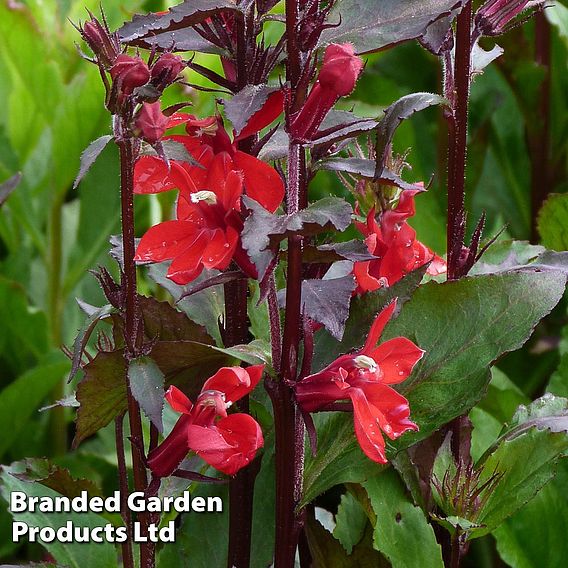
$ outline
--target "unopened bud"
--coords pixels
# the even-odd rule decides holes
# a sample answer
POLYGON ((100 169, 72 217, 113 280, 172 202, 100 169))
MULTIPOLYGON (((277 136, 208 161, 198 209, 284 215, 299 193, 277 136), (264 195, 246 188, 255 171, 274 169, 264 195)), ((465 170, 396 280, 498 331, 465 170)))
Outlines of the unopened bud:
POLYGON ((146 141, 151 144, 155 144, 163 135, 167 129, 168 119, 162 112, 158 101, 153 103, 144 103, 135 121, 135 127, 138 134, 146 141))
POLYGON ((545 1, 515 0, 488 0, 477 12, 475 18, 475 25, 480 35, 489 36, 493 36, 498 35, 506 31, 506 26, 523 11, 528 8, 540 7, 545 1))
POLYGON ((150 72, 145 62, 140 57, 133 57, 126 54, 120 54, 110 70, 111 77, 117 84, 118 90, 127 95, 132 93, 135 88, 145 85, 150 80, 150 72))
POLYGON ((326 49, 324 56, 323 64, 318 77, 320 83, 323 89, 328 89, 332 91, 339 97, 348 95, 354 90, 355 85, 363 67, 363 61, 354 52, 354 47, 350 44, 331 44, 326 49))
POLYGON ((111 34, 106 26, 99 22, 95 17, 85 23, 80 30, 83 38, 103 66, 108 68, 113 65, 120 52, 120 44, 116 34, 111 34))
POLYGON ((158 59, 151 68, 151 82, 154 87, 161 91, 174 82, 185 66, 182 58, 171 53, 163 53, 158 59))

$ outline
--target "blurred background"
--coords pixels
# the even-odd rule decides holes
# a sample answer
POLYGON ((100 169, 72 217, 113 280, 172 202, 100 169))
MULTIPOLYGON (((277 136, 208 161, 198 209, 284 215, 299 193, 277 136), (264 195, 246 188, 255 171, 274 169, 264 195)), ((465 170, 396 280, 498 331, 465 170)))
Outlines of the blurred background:
MULTIPOLYGON (((89 270, 101 264, 117 272, 108 254, 110 236, 119 232, 118 152, 110 144, 76 191, 72 189, 81 153, 93 139, 110 132, 110 118, 103 104, 103 91, 97 69, 80 58, 76 45, 80 37, 68 20, 77 23, 87 17, 86 8, 98 13, 98 2, 82 0, 0 0, 0 183, 21 172, 21 182, 0 207, 0 463, 7 463, 30 456, 55 456, 75 474, 97 480, 106 491, 114 489, 116 460, 113 433, 106 428, 73 453, 66 453, 73 434, 73 409, 60 408, 40 413, 38 409, 71 394, 64 381, 70 365, 60 346, 71 344, 84 318, 74 298, 101 306, 105 300, 89 270)), ((472 90, 467 178, 469 224, 471 229, 484 210, 487 214, 486 238, 506 227, 502 237, 541 242, 537 214, 548 195, 567 193, 568 69, 568 10, 561 2, 532 21, 496 40, 506 53, 475 79, 472 90)), ((403 123, 396 136, 395 151, 408 154, 407 180, 431 182, 430 192, 417 198, 417 215, 412 221, 420 239, 440 254, 445 253, 445 172, 446 128, 438 109, 430 109, 403 123)), ((440 92, 441 72, 438 60, 414 42, 368 57, 367 68, 350 100, 342 103, 360 115, 375 116, 400 96, 416 91, 440 92)), ((541 327, 527 349, 505 358, 498 365, 519 388, 519 400, 543 393, 560 361, 558 345, 565 319, 565 304, 541 327)), ((160 1, 108 0, 102 3, 112 30, 136 13, 162 10, 171 5, 160 1)), ((136 203, 137 234, 168 216, 175 195, 145 196, 136 203)), ((191 99, 194 113, 202 118, 215 110, 215 96, 187 87, 174 86, 166 93, 167 103, 191 99)), ((33 547, 20 550, 8 540, 11 520, 0 500, 0 559, 39 559, 42 551, 33 547)), ((347 193, 335 177, 321 171, 312 185, 312 196, 347 193)), ((503 527, 511 539, 522 539, 533 515, 525 509, 503 527)), ((474 544, 480 548, 471 561, 477 566, 499 566, 491 546, 474 544)), ((560 480, 543 491, 540 507, 554 507, 561 492, 560 480)), ((217 56, 200 55, 197 61, 222 72, 217 56)), ((518 566, 537 566, 542 551, 534 549, 534 558, 518 566)), ((188 82, 207 86, 207 80, 188 72, 188 82)), ((560 530, 568 531, 568 511, 558 517, 560 530)), ((544 243, 555 249, 568 248, 564 242, 544 243)), ((141 279, 141 293, 150 292, 150 284, 141 279)), ((269 34, 278 35, 278 23, 269 34)))

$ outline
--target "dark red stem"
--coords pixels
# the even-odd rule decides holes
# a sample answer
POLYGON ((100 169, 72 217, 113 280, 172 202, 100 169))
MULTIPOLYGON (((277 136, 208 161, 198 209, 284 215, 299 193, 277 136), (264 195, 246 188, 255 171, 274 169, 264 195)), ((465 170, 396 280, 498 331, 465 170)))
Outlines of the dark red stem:
MULTIPOLYGON (((270 393, 274 409, 276 452, 276 523, 275 568, 293 568, 299 537, 303 522, 303 514, 298 509, 302 494, 304 455, 304 425, 290 385, 297 380, 300 342, 302 334, 301 294, 302 278, 302 237, 294 236, 288 240, 288 252, 285 321, 282 343, 280 381, 271 384, 270 393)), ((299 109, 304 102, 303 97, 297 90, 301 75, 301 55, 297 40, 298 0, 286 0, 287 77, 292 93, 292 111, 299 109)), ((307 204, 307 184, 305 148, 292 140, 289 147, 288 160, 287 213, 294 213, 307 204)))
POLYGON ((121 544, 122 554, 122 563, 124 568, 135 568, 132 547, 131 537, 133 533, 132 526, 132 516, 128 504, 128 477, 125 459, 125 455, 123 425, 124 415, 122 414, 115 419, 115 430, 116 448, 118 467, 118 476, 120 495, 120 499, 121 515, 127 530, 129 538, 121 544))
MULTIPOLYGON (((228 568, 248 568, 250 563, 255 480, 260 468, 260 456, 248 466, 239 471, 229 484, 229 540, 227 564, 228 568)), ((226 346, 247 343, 249 339, 247 309, 248 283, 245 278, 228 283, 224 285, 225 299, 225 330, 224 341, 226 346)), ((241 90, 247 83, 249 43, 254 40, 253 32, 254 12, 251 7, 246 16, 236 21, 237 33, 236 67, 237 71, 237 91, 241 90)), ((254 139, 239 141, 239 151, 250 152, 254 139)), ((239 400, 238 407, 241 412, 249 413, 249 396, 239 400)))
POLYGON ((467 154, 467 134, 470 79, 472 3, 468 1, 457 18, 455 60, 453 71, 453 84, 454 92, 445 94, 453 103, 452 108, 448 116, 448 194, 447 239, 448 269, 448 280, 454 280, 460 276, 460 258, 464 242, 466 225, 465 208, 465 174, 467 154))
MULTIPOLYGON (((135 157, 134 141, 128 134, 125 122, 116 116, 117 126, 114 131, 120 152, 121 174, 121 201, 123 248, 123 276, 122 283, 125 295, 124 331, 125 339, 125 366, 127 371, 129 363, 137 356, 137 344, 139 320, 136 280, 134 216, 133 195, 133 177, 135 157)), ((128 403, 128 413, 132 443, 132 455, 134 486, 136 491, 145 491, 147 486, 146 470, 140 450, 144 445, 140 408, 128 387, 127 391, 128 403)), ((140 558, 141 568, 154 568, 154 545, 150 543, 140 543, 140 558)), ((148 515, 140 514, 138 519, 141 524, 141 534, 146 534, 148 525, 148 515)))

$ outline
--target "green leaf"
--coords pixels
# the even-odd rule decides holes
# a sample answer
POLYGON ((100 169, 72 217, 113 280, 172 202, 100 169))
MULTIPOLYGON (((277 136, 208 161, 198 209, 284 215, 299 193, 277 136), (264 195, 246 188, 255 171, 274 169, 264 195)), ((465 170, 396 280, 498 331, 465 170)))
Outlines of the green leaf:
POLYGON ((501 557, 507 564, 516 568, 535 568, 561 566, 565 563, 568 552, 568 499, 566 488, 568 484, 568 463, 562 461, 559 465, 559 470, 556 478, 540 490, 536 497, 492 532, 497 544, 497 549, 501 557))
POLYGON ((165 378, 163 373, 154 361, 148 357, 144 356, 133 360, 129 363, 128 372, 128 380, 132 395, 139 404, 142 409, 151 422, 155 425, 159 432, 163 432, 162 413, 164 405, 164 384, 165 378))
POLYGON ((550 195, 543 205, 538 215, 538 229, 543 243, 547 248, 558 251, 568 250, 568 233, 567 229, 568 223, 568 195, 564 194, 550 195))
POLYGON ((227 348, 222 348, 211 345, 211 349, 235 358, 251 365, 266 364, 271 365, 271 347, 269 343, 264 340, 254 340, 248 344, 237 345, 227 348))
MULTIPOLYGON (((117 565, 117 558, 114 546, 108 542, 98 543, 61 543, 56 540, 50 543, 42 543, 46 550, 54 557, 58 564, 72 568, 83 568, 87 566, 94 568, 106 568, 117 565)), ((64 526, 69 520, 74 526, 94 528, 107 525, 108 521, 102 517, 93 513, 46 513, 37 511, 35 512, 11 513, 15 520, 24 522, 30 526, 58 528, 64 526)), ((20 474, 26 471, 25 462, 17 462, 9 467, 3 465, 0 476, 2 497, 9 502, 11 491, 24 491, 28 497, 58 497, 59 493, 39 483, 32 483, 20 480, 13 474, 20 474)))
POLYGON ((205 271, 188 286, 179 286, 165 276, 169 267, 167 263, 152 264, 148 269, 148 275, 151 279, 170 293, 176 302, 178 307, 194 322, 205 327, 208 333, 215 341, 217 345, 223 345, 219 325, 224 319, 224 292, 222 286, 214 286, 203 290, 181 300, 180 298, 196 286, 218 274, 218 271, 205 271))
POLYGON ((0 457, 5 453, 29 425, 29 420, 38 409, 44 400, 57 384, 61 383, 68 369, 68 362, 59 353, 57 357, 50 357, 40 361, 37 365, 8 385, 0 393, 0 430, 3 434, 0 438, 0 457))
POLYGON ((304 474, 304 490, 301 506, 307 505, 322 493, 334 486, 343 483, 362 483, 374 475, 384 467, 372 461, 364 455, 360 448, 354 433, 353 417, 351 413, 325 413, 312 415, 318 435, 318 442, 317 453, 315 457, 307 453, 304 474))
POLYGON ((351 493, 347 492, 341 496, 341 500, 335 517, 336 525, 333 531, 333 536, 340 541, 347 554, 351 554, 354 546, 360 542, 364 534, 367 521, 367 515, 364 509, 359 502, 351 493))
POLYGON ((377 518, 374 530, 374 542, 375 548, 384 554, 391 563, 394 568, 444 568, 440 546, 436 541, 434 532, 421 509, 413 504, 405 492, 404 485, 394 470, 390 469, 367 481, 364 485, 377 518))
POLYGON ((477 538, 490 532, 534 497, 555 475, 557 462, 568 451, 568 400, 547 394, 533 402, 527 407, 521 406, 497 442, 489 449, 476 466, 482 468, 480 484, 495 475, 501 476, 499 482, 491 493, 474 521, 485 526, 471 531, 471 538, 477 538))
MULTIPOLYGON (((407 0, 403 2, 396 0, 343 0, 335 4, 328 18, 330 22, 339 23, 339 25, 326 29, 321 35, 321 43, 325 45, 331 43, 352 43, 358 53, 369 53, 390 47, 405 41, 421 37, 427 32, 430 25, 447 16, 456 16, 463 1, 455 0, 407 0)), ((450 27, 452 18, 444 19, 445 31, 450 27)), ((445 37, 444 30, 438 30, 438 34, 445 37)))
POLYGON ((412 418, 420 427, 420 432, 403 435, 396 447, 406 446, 426 437, 440 426, 471 409, 482 397, 490 378, 489 369, 491 364, 504 353, 520 348, 530 336, 537 323, 552 310, 564 293, 566 277, 558 272, 527 272, 479 276, 441 284, 430 282, 420 287, 409 302, 405 304, 399 317, 388 325, 383 340, 399 336, 406 336, 427 352, 408 379, 400 385, 400 390, 409 400, 412 418))

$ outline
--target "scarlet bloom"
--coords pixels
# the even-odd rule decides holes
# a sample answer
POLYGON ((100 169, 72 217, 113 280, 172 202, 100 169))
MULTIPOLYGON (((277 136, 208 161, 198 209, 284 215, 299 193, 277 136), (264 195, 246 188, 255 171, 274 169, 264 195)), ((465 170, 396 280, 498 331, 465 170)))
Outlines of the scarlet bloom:
POLYGON ((353 407, 355 432, 361 449, 372 460, 379 463, 386 463, 385 444, 382 432, 394 440, 409 430, 418 430, 418 426, 409 419, 410 411, 408 401, 400 394, 388 385, 401 383, 409 376, 414 366, 422 357, 425 352, 408 339, 400 337, 389 340, 376 347, 377 342, 386 324, 391 317, 396 306, 395 300, 379 314, 371 327, 366 343, 361 350, 353 354, 342 355, 320 372, 306 377, 296 384, 296 398, 303 412, 315 412, 326 409, 330 404, 339 400, 351 400, 353 407))
POLYGON ((363 62, 361 58, 355 55, 353 46, 349 44, 331 44, 326 49, 324 56, 323 63, 316 82, 312 88, 301 110, 293 119, 291 127, 292 135, 301 139, 310 139, 315 135, 325 117, 340 97, 349 95, 353 90, 363 67, 363 62))
POLYGON ((142 138, 151 144, 155 144, 164 134, 170 120, 162 113, 159 101, 152 103, 144 103, 136 118, 135 125, 136 129, 140 134, 142 138))
POLYGON ((110 70, 110 74, 113 80, 117 85, 119 91, 126 95, 131 94, 135 88, 145 85, 150 80, 150 71, 146 63, 140 57, 133 57, 126 54, 121 54, 116 59, 110 70))
POLYGON ((177 113, 170 118, 169 127, 185 124, 187 135, 167 137, 185 145, 188 152, 202 167, 190 165, 184 162, 172 162, 172 174, 160 158, 144 156, 139 159, 135 167, 135 193, 156 193, 176 188, 183 192, 193 188, 207 190, 207 171, 216 156, 223 155, 225 160, 230 159, 233 169, 241 173, 246 194, 271 212, 275 211, 282 201, 284 194, 284 186, 280 175, 268 164, 238 149, 237 142, 241 139, 256 133, 269 124, 282 112, 282 94, 277 92, 267 100, 263 108, 253 115, 241 133, 231 141, 220 117, 214 116, 203 119, 197 119, 192 115, 177 113))
POLYGON ((141 262, 161 262, 165 260, 173 260, 166 275, 177 284, 184 285, 197 278, 204 268, 225 270, 233 258, 249 276, 256 277, 256 271, 241 246, 239 237, 243 222, 240 216, 240 199, 243 192, 243 175, 234 168, 234 163, 226 152, 213 157, 210 163, 202 186, 209 189, 198 189, 183 167, 172 167, 170 183, 183 189, 180 193, 177 206, 177 219, 164 222, 150 228, 142 238, 136 252, 135 260, 141 262))
POLYGON ((262 447, 264 442, 260 426, 250 415, 242 413, 227 415, 227 410, 233 403, 251 392, 259 382, 264 366, 258 365, 245 369, 238 367, 224 367, 206 381, 194 405, 177 387, 171 386, 166 393, 166 399, 174 411, 182 414, 171 432, 160 445, 150 452, 148 459, 148 465, 154 475, 161 478, 173 474, 190 450, 194 452, 214 468, 229 475, 234 475, 254 459, 257 450, 262 447))
POLYGON ((358 223, 358 228, 365 237, 365 242, 370 253, 376 256, 376 260, 355 262, 353 271, 357 284, 356 293, 363 293, 376 290, 382 287, 391 286, 411 271, 429 262, 428 274, 437 275, 446 272, 446 262, 422 243, 416 239, 416 232, 406 221, 415 214, 414 196, 419 190, 403 190, 396 207, 381 213, 377 222, 374 208, 368 213, 366 224, 358 223))

